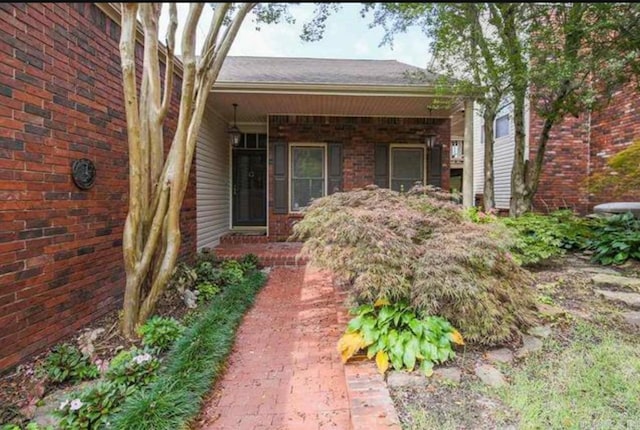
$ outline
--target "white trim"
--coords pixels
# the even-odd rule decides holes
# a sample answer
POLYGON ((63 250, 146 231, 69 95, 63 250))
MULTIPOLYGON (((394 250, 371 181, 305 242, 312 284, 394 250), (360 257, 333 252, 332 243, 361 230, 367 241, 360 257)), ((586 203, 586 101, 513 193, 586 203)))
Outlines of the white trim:
POLYGON ((323 198, 328 194, 328 169, 327 144, 325 143, 302 142, 298 143, 289 143, 288 148, 288 189, 288 214, 298 214, 305 208, 301 208, 298 210, 292 210, 291 206, 292 194, 291 184, 292 180, 292 151, 294 147, 317 147, 323 149, 323 154, 324 164, 323 168, 324 190, 323 198))
POLYGON ((408 149, 415 148, 422 149, 423 153, 423 177, 422 179, 423 185, 426 185, 427 175, 427 167, 428 169, 427 160, 427 149, 425 144, 402 144, 396 143, 389 145, 389 189, 392 189, 392 184, 393 174, 392 170, 393 166, 393 149, 399 148, 402 149, 408 149))
POLYGON ((270 130, 269 126, 270 122, 269 114, 267 114, 266 129, 267 136, 266 149, 266 205, 266 232, 267 238, 269 235, 270 209, 270 204, 269 206, 270 198, 270 182, 271 178, 270 167, 270 130))
MULTIPOLYGON (((320 94, 333 95, 353 95, 376 96, 396 96, 413 97, 417 95, 430 96, 435 96, 434 87, 422 86, 388 85, 344 84, 318 84, 296 83, 266 82, 262 83, 247 82, 216 81, 211 88, 212 92, 222 93, 229 92, 244 93, 289 94, 309 94, 316 95, 320 94)), ((453 95, 436 95, 440 98, 456 98, 457 96, 453 95)))

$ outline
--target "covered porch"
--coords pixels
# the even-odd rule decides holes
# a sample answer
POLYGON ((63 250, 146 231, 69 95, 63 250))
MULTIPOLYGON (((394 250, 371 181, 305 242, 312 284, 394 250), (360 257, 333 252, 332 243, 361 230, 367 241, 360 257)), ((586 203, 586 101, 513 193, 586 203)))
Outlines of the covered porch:
POLYGON ((466 123, 463 103, 450 98, 449 108, 435 107, 442 104, 443 96, 436 97, 429 86, 381 85, 338 85, 287 83, 266 83, 254 84, 222 81, 214 85, 199 139, 196 157, 198 248, 216 246, 225 235, 244 236, 252 243, 262 235, 264 241, 282 241, 290 235, 292 227, 302 216, 302 212, 311 199, 372 184, 401 191, 407 189, 417 181, 446 189, 461 189, 464 132, 466 123), (228 130, 234 125, 242 132, 236 145, 230 144, 228 130))

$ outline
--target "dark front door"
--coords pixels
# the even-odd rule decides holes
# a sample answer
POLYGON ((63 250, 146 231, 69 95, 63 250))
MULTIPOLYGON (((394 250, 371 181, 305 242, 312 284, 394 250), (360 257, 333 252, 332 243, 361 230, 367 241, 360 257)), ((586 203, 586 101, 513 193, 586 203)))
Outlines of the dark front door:
POLYGON ((247 150, 233 149, 232 170, 233 181, 232 186, 233 226, 266 226, 266 151, 262 150, 247 150))

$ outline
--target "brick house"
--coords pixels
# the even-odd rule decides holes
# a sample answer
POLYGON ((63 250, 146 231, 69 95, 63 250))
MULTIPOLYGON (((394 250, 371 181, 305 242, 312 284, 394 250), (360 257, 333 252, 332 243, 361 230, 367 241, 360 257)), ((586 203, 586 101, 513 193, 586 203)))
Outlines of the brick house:
MULTIPOLYGON (((613 201, 639 201, 640 190, 633 191, 624 196, 613 197, 604 191, 598 194, 590 193, 587 189, 590 176, 604 168, 609 157, 619 152, 640 139, 640 96, 635 82, 631 82, 614 94, 610 102, 604 110, 583 114, 577 118, 568 116, 563 122, 554 126, 548 143, 538 190, 534 198, 534 210, 544 212, 567 208, 582 214, 589 213, 596 204, 613 201)), ((514 154, 514 134, 512 107, 508 106, 497 117, 494 125, 495 135, 494 157, 495 197, 497 208, 508 210, 511 194, 510 180, 514 154)), ((481 200, 483 189, 483 153, 482 118, 476 114, 474 140, 474 192, 477 200, 481 200)), ((542 126, 542 120, 536 116, 534 110, 526 105, 525 126, 528 131, 526 138, 529 159, 535 158, 535 143, 542 126)))
MULTIPOLYGON (((5 3, 0 6, 0 226, 0 373, 121 305, 123 292, 122 234, 127 208, 128 172, 126 134, 118 43, 120 34, 118 10, 111 3, 5 3), (71 178, 71 167, 78 159, 90 159, 96 167, 96 181, 90 189, 80 189, 71 178)), ((216 245, 222 236, 232 233, 262 234, 273 240, 285 238, 311 198, 372 184, 406 190, 415 180, 450 188, 450 145, 452 136, 462 139, 464 126, 459 105, 449 110, 430 109, 434 96, 431 76, 421 83, 409 80, 404 73, 413 67, 393 61, 295 59, 251 57, 229 57, 211 93, 200 134, 181 219, 183 257, 199 249, 216 245), (242 132, 236 145, 231 145, 228 131, 233 124, 242 132)), ((165 136, 170 138, 175 128, 178 107, 173 105, 166 123, 165 136)), ((180 86, 179 75, 175 81, 173 100, 177 102, 180 86)), ((461 153, 457 149, 454 161, 459 162, 461 153)))

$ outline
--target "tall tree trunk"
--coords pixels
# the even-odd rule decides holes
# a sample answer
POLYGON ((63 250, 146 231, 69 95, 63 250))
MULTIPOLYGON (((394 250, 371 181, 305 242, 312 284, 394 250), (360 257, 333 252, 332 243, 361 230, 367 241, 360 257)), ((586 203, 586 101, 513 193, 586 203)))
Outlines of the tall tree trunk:
POLYGON ((135 337, 137 328, 151 315, 175 268, 181 244, 180 215, 186 191, 198 133, 208 96, 242 22, 255 3, 243 3, 235 12, 230 3, 216 4, 215 11, 201 55, 196 56, 195 50, 197 26, 204 7, 204 3, 191 3, 182 38, 182 88, 177 126, 166 160, 163 159, 164 149, 162 126, 169 110, 173 84, 175 35, 177 24, 177 9, 174 3, 169 5, 170 19, 166 50, 164 88, 163 90, 159 60, 158 24, 161 8, 160 4, 122 3, 122 28, 120 46, 129 150, 129 207, 123 235, 123 249, 126 277, 122 327, 123 334, 129 338, 135 337), (140 14, 144 36, 142 82, 138 90, 136 81, 136 62, 135 53, 138 10, 140 14))
POLYGON ((494 146, 495 142, 494 135, 494 124, 496 116, 496 110, 486 106, 483 114, 484 124, 483 126, 485 139, 484 140, 484 176, 483 199, 483 207, 485 211, 495 208, 494 156, 494 146))

